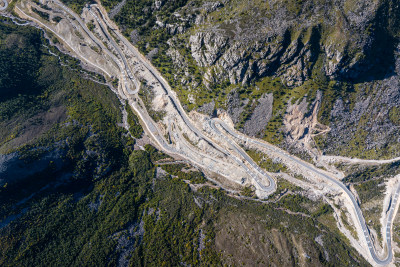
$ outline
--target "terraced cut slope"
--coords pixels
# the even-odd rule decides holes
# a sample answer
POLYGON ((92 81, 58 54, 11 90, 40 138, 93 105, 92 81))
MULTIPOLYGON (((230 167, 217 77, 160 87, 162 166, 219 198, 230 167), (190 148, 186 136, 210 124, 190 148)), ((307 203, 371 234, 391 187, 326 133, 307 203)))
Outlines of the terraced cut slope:
POLYGON ((353 193, 340 181, 345 175, 327 162, 322 169, 262 140, 250 137, 235 131, 233 122, 226 112, 220 111, 216 114, 218 118, 212 117, 193 111, 187 114, 174 92, 159 72, 151 64, 121 33, 100 4, 92 4, 85 6, 80 16, 61 2, 54 0, 40 2, 23 0, 17 2, 14 10, 20 17, 45 30, 53 44, 57 44, 71 55, 80 59, 85 68, 103 74, 109 82, 119 83, 115 93, 133 109, 140 120, 147 134, 163 152, 191 163, 210 175, 207 177, 230 192, 236 192, 245 187, 252 187, 260 200, 266 199, 277 189, 277 181, 285 179, 325 199, 334 209, 339 228, 347 237, 352 245, 373 265, 387 265, 393 261, 392 234, 392 223, 399 206, 398 196, 400 188, 399 176, 392 177, 391 181, 395 189, 387 187, 381 221, 382 243, 369 231, 356 198, 353 193), (285 172, 271 173, 258 167, 257 160, 249 156, 245 149, 254 149, 286 167, 285 172))

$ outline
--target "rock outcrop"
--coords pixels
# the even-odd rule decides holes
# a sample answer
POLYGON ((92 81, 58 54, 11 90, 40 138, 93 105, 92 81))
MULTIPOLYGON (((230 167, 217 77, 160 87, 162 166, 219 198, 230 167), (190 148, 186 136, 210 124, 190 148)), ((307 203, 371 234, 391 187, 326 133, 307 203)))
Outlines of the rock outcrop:
MULTIPOLYGON (((263 136, 263 129, 281 135, 290 142, 295 132, 286 130, 284 120, 292 90, 303 94, 296 99, 321 91, 320 110, 316 115, 331 131, 318 141, 324 153, 345 153, 340 148, 355 139, 354 132, 372 132, 377 133, 364 138, 366 143, 363 149, 380 149, 395 143, 398 130, 389 118, 390 111, 396 104, 396 88, 400 66, 398 58, 400 29, 400 6, 394 1, 387 0, 369 1, 365 0, 305 1, 241 1, 229 0, 197 2, 189 1, 172 2, 167 0, 154 2, 145 12, 151 12, 156 19, 152 27, 155 33, 163 31, 169 35, 158 46, 167 46, 166 50, 159 49, 153 60, 170 77, 169 81, 179 92, 185 107, 194 108, 203 113, 212 115, 216 108, 223 108, 239 129, 250 135, 263 136), (282 103, 275 106, 278 110, 261 108, 264 96, 272 94, 271 102, 282 103), (254 98, 251 94, 258 89, 258 83, 266 79, 273 82, 254 98), (160 60, 164 51, 168 58, 168 68, 164 68, 166 60, 160 60), (283 88, 275 91, 278 82, 283 88), (268 129, 271 120, 275 126, 268 129), (391 98, 384 98, 389 93, 391 98)), ((147 53, 152 51, 151 39, 147 42, 136 31, 132 38, 146 48, 147 53)), ((312 98, 308 97, 305 105, 310 106, 312 98)))

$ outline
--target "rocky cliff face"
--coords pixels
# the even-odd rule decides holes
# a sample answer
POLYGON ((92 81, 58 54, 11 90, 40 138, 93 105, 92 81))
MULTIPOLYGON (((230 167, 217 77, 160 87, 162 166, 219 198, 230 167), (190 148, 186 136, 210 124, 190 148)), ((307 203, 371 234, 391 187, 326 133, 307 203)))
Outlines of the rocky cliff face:
POLYGON ((398 128, 393 120, 398 92, 398 64, 400 7, 396 1, 386 0, 367 1, 363 0, 334 0, 330 1, 310 0, 305 1, 291 0, 280 1, 274 0, 263 1, 259 0, 222 0, 218 1, 179 1, 179 6, 173 5, 171 1, 152 1, 144 11, 157 18, 151 29, 154 33, 138 36, 135 29, 135 38, 141 40, 138 44, 144 52, 149 52, 156 48, 160 48, 152 60, 165 75, 176 89, 183 103, 189 110, 195 108, 202 112, 212 115, 216 109, 221 108, 227 111, 239 128, 248 134, 263 137, 272 142, 283 143, 292 134, 284 128, 284 117, 290 102, 305 97, 311 105, 318 90, 322 95, 318 117, 331 131, 318 137, 317 143, 324 152, 363 156, 362 150, 367 150, 370 157, 381 156, 387 152, 389 147, 397 142, 398 128), (352 142, 363 148, 354 153, 342 148, 352 142), (152 43, 152 38, 163 31, 165 39, 156 44, 152 43), (364 144, 356 140, 355 132, 366 136, 364 144), (272 101, 261 100, 268 94, 272 94, 272 101), (269 108, 259 108, 260 103, 269 103, 269 108), (281 137, 273 139, 267 137, 273 134, 281 137), (266 87, 264 81, 274 81, 266 87), (384 151, 376 153, 370 150, 384 151))
POLYGON ((366 72, 377 75, 391 67, 396 43, 394 36, 398 22, 396 15, 399 11, 395 3, 388 1, 246 1, 221 1, 212 3, 208 2, 199 5, 197 11, 201 13, 195 17, 193 25, 187 29, 187 45, 190 49, 191 56, 199 67, 205 68, 203 82, 208 83, 228 80, 233 84, 244 83, 268 75, 275 75, 281 77, 283 82, 290 86, 297 86, 310 79, 317 59, 321 58, 321 62, 318 66, 326 76, 332 79, 366 79, 366 72))

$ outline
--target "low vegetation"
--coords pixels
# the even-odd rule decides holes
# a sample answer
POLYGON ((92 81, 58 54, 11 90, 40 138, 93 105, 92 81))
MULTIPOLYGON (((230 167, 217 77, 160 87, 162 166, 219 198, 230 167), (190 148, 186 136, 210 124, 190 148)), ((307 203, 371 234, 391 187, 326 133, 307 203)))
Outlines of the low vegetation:
MULTIPOLYGON (((236 265, 256 262, 261 265, 271 262, 276 265, 299 263, 299 254, 301 250, 309 256, 309 265, 344 266, 368 265, 345 241, 343 237, 325 223, 331 215, 330 209, 320 202, 314 202, 300 194, 287 194, 275 203, 264 203, 230 197, 221 189, 205 186, 193 191, 187 182, 205 184, 206 180, 203 173, 185 164, 162 163, 168 156, 147 144, 144 150, 134 150, 126 130, 118 125, 122 120, 120 103, 109 88, 84 78, 78 61, 62 54, 48 44, 40 31, 29 27, 18 27, 10 22, 0 24, 0 40, 0 67, 4 74, 0 78, 0 123, 5 134, 0 145, 27 166, 37 166, 44 161, 44 169, 29 173, 17 180, 1 181, 0 198, 0 265, 5 266, 69 266, 73 265, 94 266, 113 265, 153 266, 177 265, 218 266, 232 263, 236 265), (34 132, 55 110, 60 110, 55 120, 48 120, 48 127, 34 132), (225 253, 233 248, 232 244, 243 251, 246 256, 225 253), (161 177, 155 175, 158 167, 169 174, 161 177), (254 247, 262 247, 267 244, 263 253, 255 253, 254 247), (48 49, 60 56, 62 63, 49 53, 48 49), (246 225, 246 231, 238 231, 239 224, 246 225), (324 246, 314 241, 321 235, 324 246), (260 233, 253 242, 252 233, 260 233), (282 248, 282 239, 287 249, 282 248), (26 134, 31 138, 20 138, 26 134)), ((127 110, 132 135, 141 136, 142 132, 138 118, 127 110)), ((82 8, 84 1, 66 2, 76 9, 82 8)), ((281 169, 273 162, 267 162, 270 168, 281 169)), ((94 73, 85 72, 89 77, 98 78, 94 73)), ((172 8, 180 5, 182 1, 176 1, 172 8)))
POLYGON ((255 150, 247 150, 246 152, 259 166, 268 171, 277 173, 278 172, 286 172, 287 170, 286 166, 270 158, 266 155, 261 152, 259 152, 255 150))
POLYGON ((129 130, 133 137, 137 138, 141 138, 143 134, 143 129, 140 123, 139 119, 133 111, 131 107, 127 104, 126 105, 127 117, 127 121, 129 126, 129 130))

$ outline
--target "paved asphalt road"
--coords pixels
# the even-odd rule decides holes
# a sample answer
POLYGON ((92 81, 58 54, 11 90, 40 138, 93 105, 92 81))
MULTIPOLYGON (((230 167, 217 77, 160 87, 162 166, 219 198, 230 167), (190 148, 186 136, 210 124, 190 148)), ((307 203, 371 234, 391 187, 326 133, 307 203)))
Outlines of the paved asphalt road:
POLYGON ((4 4, 5 5, 1 7, 0 5, 0 11, 1 11, 5 10, 8 6, 8 1, 6 0, 2 0, 2 1, 4 4))
POLYGON ((216 124, 220 125, 220 123, 219 122, 215 122, 215 120, 209 120, 209 124, 212 129, 219 135, 227 141, 233 149, 245 159, 262 177, 266 177, 267 178, 269 182, 268 186, 263 185, 262 181, 260 179, 257 174, 252 173, 246 166, 245 168, 250 174, 260 188, 264 191, 269 194, 273 192, 275 190, 276 186, 275 180, 261 169, 248 155, 246 152, 245 152, 240 148, 230 139, 222 134, 216 126, 218 126, 216 124))
POLYGON ((398 196, 400 191, 400 184, 396 191, 395 196, 392 202, 386 227, 386 237, 388 253, 387 257, 383 260, 379 259, 376 253, 367 228, 364 218, 357 202, 353 195, 350 191, 344 184, 337 180, 321 172, 317 169, 311 165, 305 163, 278 149, 271 145, 255 140, 244 137, 239 135, 233 131, 221 121, 218 120, 223 128, 231 135, 237 138, 248 141, 257 145, 266 147, 278 153, 282 156, 287 158, 306 168, 311 171, 337 185, 346 193, 352 202, 353 206, 355 210, 366 241, 371 255, 375 262, 379 265, 388 265, 392 260, 393 255, 392 251, 391 236, 391 229, 392 221, 394 218, 394 208, 398 200, 398 196))
MULTIPOLYGON (((373 260, 379 265, 386 265, 390 263, 393 256, 391 242, 391 229, 392 221, 394 218, 394 208, 397 203, 400 190, 400 185, 397 189, 389 212, 388 221, 386 227, 386 237, 388 253, 387 257, 383 260, 379 259, 376 253, 365 222, 358 204, 350 190, 341 182, 323 173, 316 168, 282 151, 271 145, 239 135, 233 131, 220 120, 210 120, 210 126, 230 144, 232 148, 236 150, 257 172, 263 176, 267 177, 270 182, 268 188, 260 183, 259 178, 246 167, 245 168, 251 175, 262 189, 268 191, 266 192, 273 190, 275 186, 275 181, 267 174, 260 169, 246 153, 239 148, 228 138, 221 133, 216 126, 215 122, 227 131, 231 135, 235 137, 273 150, 281 155, 298 164, 337 185, 347 194, 351 201, 355 210, 361 227, 364 233, 365 240, 367 244, 373 260)), ((210 142, 190 121, 187 117, 180 104, 171 93, 168 85, 153 67, 144 60, 141 61, 146 67, 163 86, 171 100, 176 106, 176 108, 182 118, 191 130, 201 137, 210 142)), ((117 49, 122 57, 128 77, 131 78, 131 72, 121 51, 117 49)), ((6 4, 0 10, 3 10, 7 8, 8 4, 7 0, 1 0, 6 4)), ((110 40, 115 47, 119 48, 112 39, 112 36, 110 40)), ((118 37, 126 42, 125 38, 118 37)), ((64 9, 68 9, 66 7, 61 4, 64 9)), ((72 13, 69 9, 67 13, 72 13)))
MULTIPOLYGON (((249 139, 246 138, 249 141, 262 146, 266 146, 270 149, 274 150, 278 153, 297 163, 337 185, 348 195, 351 200, 364 234, 365 239, 372 257, 377 264, 382 265, 386 265, 390 263, 393 256, 390 238, 391 234, 391 225, 393 217, 393 207, 397 201, 397 194, 391 210, 389 216, 387 227, 387 246, 389 252, 385 260, 380 260, 376 254, 364 219, 358 204, 353 195, 345 185, 339 181, 319 171, 315 168, 287 154, 280 151, 274 147, 255 140, 249 139)), ((199 136, 209 141, 196 127, 194 127, 175 98, 170 92, 168 84, 158 74, 153 68, 153 67, 144 60, 141 61, 146 67, 160 83, 163 86, 171 100, 175 105, 178 112, 189 128, 199 136)), ((268 178, 270 182, 268 187, 263 186, 260 182, 257 176, 246 167, 246 169, 261 188, 268 192, 275 188, 275 181, 258 167, 246 153, 237 148, 228 138, 224 137, 236 151, 248 161, 259 173, 268 178)), ((245 139, 232 131, 220 120, 220 125, 233 136, 241 139, 245 139)), ((222 135, 215 126, 214 122, 210 122, 210 125, 218 134, 222 135)), ((123 42, 128 42, 121 36, 119 36, 123 42)), ((132 51, 137 55, 137 51, 132 51)), ((400 189, 399 185, 398 192, 400 189)))

